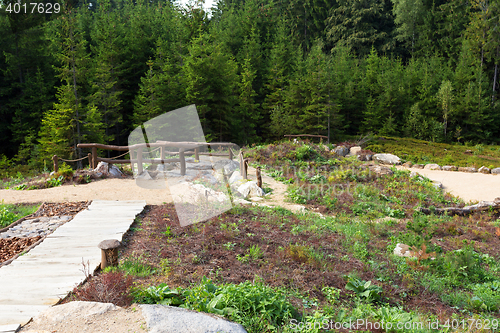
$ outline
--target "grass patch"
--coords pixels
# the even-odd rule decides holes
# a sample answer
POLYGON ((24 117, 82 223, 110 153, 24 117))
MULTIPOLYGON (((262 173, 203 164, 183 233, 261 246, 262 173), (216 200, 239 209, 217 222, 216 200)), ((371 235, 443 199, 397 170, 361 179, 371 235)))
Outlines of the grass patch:
POLYGON ((38 209, 39 205, 14 204, 0 204, 0 228, 3 228, 23 217, 34 213, 38 209))

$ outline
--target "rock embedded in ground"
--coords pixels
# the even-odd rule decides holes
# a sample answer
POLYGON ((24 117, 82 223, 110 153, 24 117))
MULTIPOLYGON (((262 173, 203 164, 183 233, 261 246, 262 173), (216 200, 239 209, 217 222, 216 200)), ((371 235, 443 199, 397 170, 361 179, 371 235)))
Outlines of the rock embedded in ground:
POLYGON ((441 167, 437 164, 428 164, 426 165, 425 165, 424 169, 429 170, 441 170, 441 167))
POLYGON ((491 172, 492 171, 488 168, 484 166, 480 167, 482 168, 479 168, 478 172, 485 174, 490 174, 491 172))
POLYGON ((263 190, 259 187, 255 181, 250 181, 245 183, 238 187, 237 191, 244 197, 242 198, 259 197, 263 197, 265 194, 263 190))
POLYGON ((380 165, 369 165, 368 167, 370 172, 372 172, 376 174, 378 176, 388 175, 392 175, 393 173, 393 172, 389 167, 380 165))
POLYGON ((500 174, 500 168, 495 168, 491 170, 491 174, 500 174))
POLYGON ((234 171, 232 175, 231 176, 228 181, 231 186, 235 182, 243 180, 242 176, 241 176, 239 171, 234 171))
POLYGON ((424 169, 424 165, 422 164, 416 164, 412 166, 414 167, 412 168, 420 169, 424 169))
POLYGON ((402 166, 407 168, 411 168, 413 165, 414 164, 410 161, 403 163, 402 166))
POLYGON ((398 156, 391 154, 377 154, 373 155, 373 160, 383 164, 396 165, 400 165, 401 163, 400 159, 398 156))
POLYGON ((76 301, 50 307, 33 318, 33 323, 35 324, 46 323, 44 324, 52 323, 54 324, 65 321, 69 318, 76 315, 83 317, 87 317, 98 314, 102 314, 117 309, 117 306, 111 303, 90 302, 80 301, 76 301))
POLYGON ((352 147, 351 147, 349 151, 348 156, 353 156, 358 155, 358 153, 363 149, 359 146, 354 146, 352 147))
POLYGON ((344 157, 348 155, 350 151, 350 149, 345 146, 338 146, 334 148, 334 153, 338 156, 344 157))
POLYGON ((473 173, 477 172, 477 169, 474 167, 460 167, 459 166, 458 171, 462 172, 466 172, 473 173))
POLYGON ((243 326, 209 314, 193 311, 181 308, 162 305, 153 305, 146 304, 140 305, 147 324, 149 333, 213 333, 217 332, 224 333, 247 333, 243 326))
POLYGON ((394 254, 395 255, 401 257, 411 257, 410 250, 410 246, 407 245, 402 243, 397 243, 397 244, 393 252, 394 254))
POLYGON ((455 166, 445 165, 447 166, 443 166, 442 169, 442 170, 447 171, 456 171, 459 169, 455 166))
POLYGON ((224 174, 228 176, 230 176, 235 170, 239 169, 239 163, 233 160, 226 159, 224 160, 219 160, 213 163, 213 169, 217 170, 222 169, 224 170, 224 174))

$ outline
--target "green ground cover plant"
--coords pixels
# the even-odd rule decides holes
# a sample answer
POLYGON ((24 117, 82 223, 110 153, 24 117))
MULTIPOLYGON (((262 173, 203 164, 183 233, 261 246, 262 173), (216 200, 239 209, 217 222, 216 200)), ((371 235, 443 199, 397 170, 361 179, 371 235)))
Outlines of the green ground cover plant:
POLYGON ((12 223, 25 216, 29 215, 33 213, 38 209, 39 205, 28 205, 20 204, 16 205, 12 204, 0 204, 0 228, 6 227, 12 223))
POLYGON ((487 146, 480 144, 475 145, 469 144, 453 144, 439 143, 409 138, 387 137, 380 137, 371 141, 367 144, 366 148, 376 153, 391 153, 397 155, 404 161, 410 161, 416 164, 421 164, 436 163, 440 165, 453 165, 460 167, 473 166, 477 168, 484 166, 491 168, 500 167, 500 146, 487 146))

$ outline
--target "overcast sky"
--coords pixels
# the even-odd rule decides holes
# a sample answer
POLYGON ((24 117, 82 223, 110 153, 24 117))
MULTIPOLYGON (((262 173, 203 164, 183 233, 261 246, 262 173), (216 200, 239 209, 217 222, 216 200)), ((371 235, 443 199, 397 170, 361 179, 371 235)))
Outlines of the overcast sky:
MULTIPOLYGON (((215 1, 213 0, 205 0, 204 7, 204 8, 206 11, 210 10, 211 7, 215 5, 215 1)), ((177 0, 177 2, 184 6, 188 3, 188 0, 177 0)))

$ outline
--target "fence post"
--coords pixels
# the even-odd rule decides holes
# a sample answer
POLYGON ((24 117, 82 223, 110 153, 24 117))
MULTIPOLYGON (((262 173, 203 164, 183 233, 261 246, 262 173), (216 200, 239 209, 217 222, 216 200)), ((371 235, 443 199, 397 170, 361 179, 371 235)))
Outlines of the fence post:
POLYGON ((198 161, 199 161, 199 147, 197 147, 194 149, 195 153, 195 160, 198 161))
POLYGON ((179 151, 180 164, 181 170, 181 175, 184 176, 186 172, 186 166, 184 152, 184 148, 180 148, 179 151))
POLYGON ((162 164, 166 163, 164 162, 165 158, 165 148, 166 147, 162 146, 160 148, 160 160, 161 164, 162 164))
POLYGON ((229 159, 232 160, 233 158, 233 153, 230 145, 229 148, 229 159))
POLYGON ((93 169, 94 169, 92 165, 92 154, 90 153, 88 153, 89 167, 93 169))
POLYGON ((94 170, 97 166, 97 147, 92 147, 92 167, 94 170))
POLYGON ((141 175, 143 173, 142 160, 142 154, 143 148, 141 147, 137 149, 137 161, 138 165, 137 167, 138 171, 138 175, 141 175))
POLYGON ((58 159, 57 155, 53 155, 52 160, 53 160, 53 164, 54 172, 58 172, 58 159))

